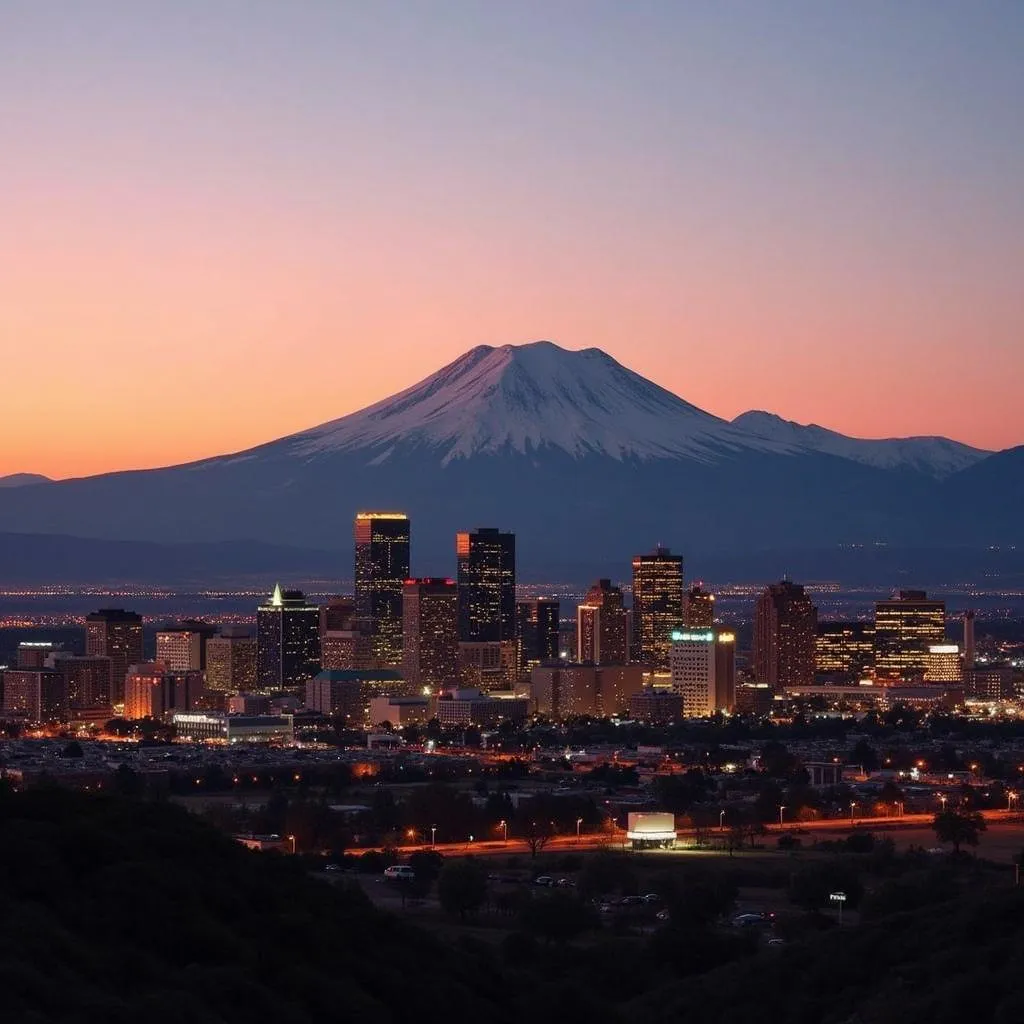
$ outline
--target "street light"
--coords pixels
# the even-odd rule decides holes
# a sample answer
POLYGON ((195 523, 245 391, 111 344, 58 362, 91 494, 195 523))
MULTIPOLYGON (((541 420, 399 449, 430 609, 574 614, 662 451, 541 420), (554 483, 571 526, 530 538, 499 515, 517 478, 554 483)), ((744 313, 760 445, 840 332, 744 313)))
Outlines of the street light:
POLYGON ((720 811, 720 824, 719 826, 720 830, 724 830, 724 821, 726 812, 724 809, 720 811))
POLYGON ((296 838, 293 834, 286 837, 291 843, 291 853, 294 855, 296 852, 296 838))
POLYGON ((783 825, 783 813, 786 808, 786 805, 780 805, 779 810, 779 821, 780 829, 783 825))
POLYGON ((508 839, 507 832, 507 821, 503 819, 498 823, 503 830, 503 842, 507 843, 508 839))
POLYGON ((437 826, 431 826, 431 847, 434 848, 436 844, 436 836, 437 826))
POLYGON ((856 801, 850 801, 850 816, 851 824, 854 820, 854 813, 856 805, 856 801))
POLYGON ((583 818, 578 816, 576 823, 577 839, 579 843, 581 836, 581 826, 583 822, 583 818))
POLYGON ((1015 791, 1009 790, 1007 793, 1007 810, 1010 811, 1011 809, 1011 805, 1017 801, 1018 795, 1015 791))

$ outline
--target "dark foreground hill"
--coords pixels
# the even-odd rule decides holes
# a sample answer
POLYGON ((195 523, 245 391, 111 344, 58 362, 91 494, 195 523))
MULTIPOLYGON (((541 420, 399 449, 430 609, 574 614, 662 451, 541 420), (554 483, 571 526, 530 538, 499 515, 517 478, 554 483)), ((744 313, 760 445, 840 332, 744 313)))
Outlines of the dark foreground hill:
POLYGON ((361 896, 314 881, 291 859, 251 853, 177 807, 94 798, 58 790, 40 790, 22 794, 0 793, 0 979, 4 1020, 24 1024, 50 1022, 175 1024, 272 1021, 278 1024, 334 1021, 423 1022, 430 1007, 442 1008, 448 1021, 509 1021, 498 987, 428 935, 374 910, 361 896))

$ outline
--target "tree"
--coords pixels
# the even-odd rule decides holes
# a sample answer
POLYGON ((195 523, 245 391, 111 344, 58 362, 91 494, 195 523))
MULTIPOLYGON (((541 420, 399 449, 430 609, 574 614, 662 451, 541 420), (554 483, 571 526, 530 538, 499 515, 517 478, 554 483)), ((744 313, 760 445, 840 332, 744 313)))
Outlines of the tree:
POLYGON ((468 914, 476 911, 485 901, 487 894, 487 884, 486 871, 476 862, 468 859, 446 863, 438 878, 438 897, 442 907, 447 913, 456 914, 464 920, 468 914))
POLYGON ((527 826, 522 837, 530 849, 531 857, 535 859, 555 833, 550 821, 531 821, 527 826))
POLYGON ((64 758, 81 758, 85 755, 81 744, 76 740, 72 740, 63 748, 61 756, 64 758))
POLYGON ((545 897, 530 900, 524 906, 521 913, 521 921, 525 930, 542 938, 548 943, 554 942, 566 943, 585 930, 600 926, 593 910, 574 896, 556 891, 545 897))
POLYGON ((933 821, 933 829, 940 842, 952 844, 954 854, 959 854, 961 844, 966 844, 973 847, 978 845, 980 834, 987 829, 987 825, 980 812, 963 811, 955 808, 949 808, 935 814, 933 821))

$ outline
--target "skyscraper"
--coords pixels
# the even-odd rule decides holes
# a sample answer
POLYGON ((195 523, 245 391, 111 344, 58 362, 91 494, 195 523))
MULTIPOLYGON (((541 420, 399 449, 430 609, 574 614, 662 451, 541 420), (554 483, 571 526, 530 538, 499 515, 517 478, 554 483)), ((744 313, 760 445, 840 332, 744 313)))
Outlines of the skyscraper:
POLYGON ((186 620, 178 625, 166 627, 156 633, 156 661, 163 663, 172 672, 198 671, 206 669, 207 653, 207 644, 210 638, 216 634, 216 627, 209 623, 197 620, 186 620))
POLYGON ((110 685, 109 700, 115 703, 123 702, 125 677, 129 665, 143 661, 143 628, 141 615, 122 609, 102 609, 86 617, 86 655, 110 658, 110 685))
POLYGON ((458 568, 458 633, 460 642, 470 643, 515 641, 515 592, 516 580, 515 557, 515 534, 501 532, 495 528, 480 528, 473 532, 459 532, 455 540, 458 568))
POLYGON ((875 665, 877 678, 893 680, 920 677, 926 669, 929 648, 945 643, 945 606, 943 601, 928 600, 925 591, 908 590, 899 592, 896 598, 875 603, 875 665))
POLYGON ((756 605, 754 640, 754 668, 757 682, 768 684, 775 692, 794 685, 811 685, 814 677, 817 610, 805 593, 803 586, 785 580, 765 588, 756 605))
POLYGON ((818 622, 816 633, 816 648, 815 671, 821 673, 833 673, 861 678, 870 674, 874 665, 874 627, 872 623, 855 621, 818 622))
POLYGON ((715 598, 713 594, 706 591, 698 584, 691 588, 687 593, 684 600, 683 620, 686 628, 692 630, 702 630, 711 629, 714 624, 715 598))
POLYGON ((527 676, 536 666, 557 661, 559 656, 560 603, 556 599, 534 598, 518 601, 516 605, 519 673, 527 676))
POLYGON ((458 589, 454 580, 438 578, 407 579, 403 593, 403 649, 402 672, 406 683, 417 692, 426 687, 433 691, 455 684, 458 670, 458 589))
POLYGON ((632 609, 633 659, 659 668, 668 668, 672 641, 671 634, 683 626, 684 604, 683 556, 672 555, 669 549, 658 547, 650 554, 635 556, 633 560, 632 609))
POLYGON ((965 672, 973 668, 975 664, 976 656, 975 633, 975 612, 971 610, 965 610, 963 618, 963 663, 965 672))
POLYGON ((259 607, 257 613, 257 683, 261 690, 274 690, 302 685, 320 671, 319 607, 308 604, 302 591, 296 590, 282 591, 278 584, 268 601, 259 607))
POLYGON ((403 584, 410 575, 410 520, 404 513, 384 512, 361 512, 356 515, 354 525, 355 557, 355 611, 358 618, 364 620, 373 640, 374 659, 382 666, 400 666, 402 660, 403 584))
POLYGON ((577 611, 577 661, 581 663, 608 664, 626 664, 629 660, 629 620, 624 606, 622 590, 608 579, 599 579, 589 590, 577 611))
POLYGON ((256 686, 257 642, 245 627, 225 626, 218 635, 209 639, 206 645, 207 671, 207 689, 216 692, 248 692, 256 686))

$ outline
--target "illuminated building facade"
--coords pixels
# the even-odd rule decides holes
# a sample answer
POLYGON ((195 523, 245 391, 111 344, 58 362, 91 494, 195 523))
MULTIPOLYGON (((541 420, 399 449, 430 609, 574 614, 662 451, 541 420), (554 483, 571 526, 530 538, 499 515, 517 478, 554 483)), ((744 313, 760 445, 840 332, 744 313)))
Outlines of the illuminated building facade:
POLYGON ((730 629, 714 629, 715 643, 715 693, 714 704, 716 712, 733 713, 736 705, 736 634, 730 629))
POLYGON ((151 719, 166 720, 176 711, 185 712, 194 710, 200 707, 204 691, 204 676, 201 670, 175 671, 163 662, 153 662, 130 666, 126 678, 125 689, 124 718, 131 720, 151 719))
POLYGON ((518 651, 516 641, 511 639, 494 642, 459 642, 458 647, 458 674, 459 686, 464 689, 478 689, 486 692, 507 691, 514 687, 517 680, 518 651))
POLYGON ((629 663, 630 640, 629 617, 625 609, 621 587, 612 585, 610 579, 600 579, 588 590, 583 603, 577 608, 577 661, 581 663, 608 664, 622 665, 629 663))
POLYGON ((580 716, 605 717, 629 714, 630 699, 643 689, 646 668, 640 665, 606 665, 563 663, 555 665, 541 665, 531 672, 531 695, 535 711, 540 715, 556 721, 580 716))
MULTIPOLYGON (((70 712, 104 711, 112 712, 112 679, 113 671, 111 658, 106 656, 55 656, 53 664, 62 678, 62 684, 67 700, 68 708, 70 712)), ((120 696, 123 701, 123 679, 120 696)))
POLYGON ((410 574, 410 522, 407 514, 391 512, 365 512, 356 514, 354 525, 355 557, 355 612, 373 638, 374 658, 378 665, 390 667, 401 666, 402 659, 403 587, 410 574))
POLYGON ((921 677, 925 672, 929 647, 945 644, 945 605, 943 601, 928 600, 925 591, 900 591, 897 598, 876 603, 875 616, 875 660, 876 676, 880 679, 895 680, 921 677))
POLYGON ((348 670, 324 670, 306 682, 305 709, 321 714, 343 719, 346 725, 355 728, 362 728, 371 724, 370 718, 371 702, 375 697, 391 697, 414 696, 400 672, 392 669, 373 669, 364 671, 348 670))
POLYGON ((684 627, 690 630, 704 630, 712 628, 714 624, 715 600, 714 595, 702 589, 701 585, 696 585, 687 592, 684 600, 683 623, 684 627))
POLYGON ((713 631, 678 630, 673 634, 670 655, 670 665, 673 691, 682 698, 682 713, 684 717, 704 717, 712 715, 716 711, 717 683, 717 665, 715 636, 713 631))
POLYGON ((1015 699, 1019 691, 1019 677, 1010 664, 997 664, 977 665, 965 671, 965 694, 972 699, 992 701, 1015 699))
POLYGON ((924 681, 930 683, 961 683, 963 679, 961 659, 959 646, 955 644, 940 644, 930 646, 925 658, 924 681))
POLYGON ((815 670, 815 648, 817 628, 817 610, 805 592, 803 586, 784 580, 766 588, 758 600, 755 615, 754 642, 754 666, 756 681, 767 685, 776 692, 791 686, 810 685, 813 681, 815 670))
POLYGON ((458 569, 458 637, 461 642, 470 643, 516 641, 515 595, 516 577, 515 535, 492 528, 480 528, 473 532, 459 532, 456 537, 456 550, 458 569))
POLYGON ((177 672, 206 670, 207 643, 209 639, 216 634, 216 627, 208 623, 197 621, 186 621, 177 626, 160 629, 156 635, 156 660, 164 663, 171 670, 177 672))
POLYGON ((559 656, 560 604, 558 600, 542 598, 517 601, 516 607, 519 673, 526 676, 538 665, 557 661, 559 656))
POLYGON ((656 668, 668 668, 672 632, 682 628, 684 621, 684 576, 682 556, 672 554, 668 548, 657 547, 653 553, 633 557, 632 567, 632 631, 633 659, 656 668))
POLYGON ((22 722, 33 725, 58 723, 66 720, 68 707, 63 677, 58 671, 41 667, 10 669, 2 674, 2 707, 5 720, 22 722))
POLYGON ((458 588, 454 580, 441 578, 408 579, 403 586, 403 648, 402 673, 409 687, 417 692, 427 687, 432 691, 455 684, 458 673, 458 588))
POLYGON ((129 665, 144 661, 143 644, 143 623, 140 615, 123 609, 102 609, 86 616, 86 638, 85 653, 89 656, 110 658, 110 698, 114 704, 123 701, 125 676, 129 665))
POLYGON ((874 666, 874 627, 872 623, 852 621, 818 622, 815 643, 815 670, 820 673, 834 673, 859 678, 866 678, 872 674, 874 666))
POLYGON ((257 642, 244 627, 224 627, 218 635, 209 639, 206 644, 206 677, 208 690, 218 692, 246 692, 257 686, 257 642))
POLYGON ((62 649, 62 644, 45 641, 24 641, 18 644, 16 659, 16 666, 20 669, 40 669, 46 667, 46 662, 49 657, 62 649))
POLYGON ((348 670, 365 670, 379 667, 375 655, 373 638, 369 633, 359 629, 330 630, 321 634, 321 667, 325 669, 348 670))
POLYGON ((319 607, 308 604, 301 590, 282 590, 278 584, 269 600, 257 609, 257 684, 260 689, 269 691, 302 685, 320 670, 319 607))

